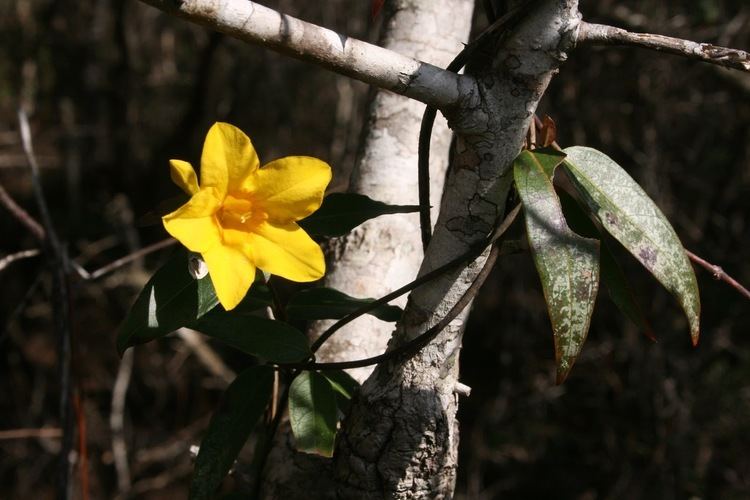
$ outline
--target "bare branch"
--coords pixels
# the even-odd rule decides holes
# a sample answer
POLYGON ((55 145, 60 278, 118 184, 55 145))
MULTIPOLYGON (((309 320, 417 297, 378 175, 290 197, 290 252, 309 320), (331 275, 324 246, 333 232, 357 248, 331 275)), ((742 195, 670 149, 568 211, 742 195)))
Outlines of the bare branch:
POLYGON ((750 72, 750 53, 740 50, 654 34, 632 32, 612 26, 581 22, 577 40, 577 44, 604 45, 620 45, 633 46, 677 55, 729 68, 750 72))
POLYGON ((43 228, 28 212, 18 205, 2 186, 0 184, 0 203, 20 222, 28 228, 30 232, 34 235, 36 239, 42 241, 45 237, 45 232, 43 228))
POLYGON ((238 39, 267 47, 299 59, 325 67, 331 70, 376 86, 420 101, 441 110, 455 103, 460 96, 460 83, 464 77, 384 48, 364 42, 278 12, 248 0, 185 0, 178 2, 170 0, 140 0, 166 12, 219 31, 238 39))
POLYGON ((690 259, 712 273, 713 277, 717 280, 725 282, 746 298, 750 300, 750 291, 730 276, 719 266, 706 261, 702 258, 686 249, 686 253, 690 259))
POLYGON ((62 437, 62 429, 55 427, 45 427, 41 428, 27 428, 4 430, 0 431, 0 440, 29 439, 29 438, 42 439, 58 439, 62 437))
POLYGON ((0 258, 0 272, 14 262, 20 260, 33 257, 40 254, 40 249, 30 249, 22 251, 7 255, 4 257, 0 258))
POLYGON ((85 280, 95 280, 106 274, 107 274, 149 254, 175 244, 178 241, 172 238, 168 238, 142 248, 116 260, 90 273, 75 261, 71 261, 71 264, 81 278, 85 280))

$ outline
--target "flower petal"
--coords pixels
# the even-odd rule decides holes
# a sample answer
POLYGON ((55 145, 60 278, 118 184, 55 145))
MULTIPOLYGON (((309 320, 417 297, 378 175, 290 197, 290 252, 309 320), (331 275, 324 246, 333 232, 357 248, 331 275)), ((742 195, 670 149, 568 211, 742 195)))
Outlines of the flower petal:
POLYGON ((162 221, 167 232, 178 240, 192 252, 204 252, 222 243, 221 230, 214 214, 220 208, 221 200, 217 199, 215 188, 207 188, 199 191, 184 205, 175 211, 163 217, 162 221))
POLYGON ((316 158, 301 156, 294 156, 279 159, 271 162, 257 170, 256 174, 246 182, 245 187, 262 206, 270 221, 277 224, 285 224, 299 220, 309 215, 320 207, 325 190, 332 177, 331 169, 328 164, 316 158))
POLYGON ((222 196, 229 192, 237 190, 244 179, 257 170, 259 163, 257 155, 249 138, 238 128, 227 123, 217 122, 210 129, 206 137, 202 153, 200 178, 202 187, 212 186, 218 189, 222 196))
POLYGON ((248 235, 248 242, 257 267, 266 272, 280 276, 293 281, 302 282, 314 281, 321 278, 325 273, 325 260, 320 246, 311 239, 309 235, 294 222, 284 225, 275 225, 266 221, 256 226, 248 235))
POLYGON ((199 190, 196 174, 191 164, 185 161, 173 159, 170 160, 170 173, 172 181, 185 192, 190 195, 196 194, 199 190))
POLYGON ((221 245, 201 254, 207 265, 210 276, 220 302, 226 310, 232 310, 244 297, 255 279, 255 265, 240 251, 231 247, 221 245))

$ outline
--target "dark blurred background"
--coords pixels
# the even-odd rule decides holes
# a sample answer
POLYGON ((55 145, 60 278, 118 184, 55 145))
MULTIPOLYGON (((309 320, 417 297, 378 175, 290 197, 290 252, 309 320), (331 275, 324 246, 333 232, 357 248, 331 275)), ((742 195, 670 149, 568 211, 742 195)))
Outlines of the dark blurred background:
MULTIPOLYGON (((36 217, 28 171, 19 140, 16 110, 20 104, 28 111, 44 185, 55 223, 77 261, 90 270, 167 236, 159 226, 141 226, 142 216, 178 191, 169 181, 168 158, 197 161, 205 132, 215 120, 231 121, 251 135, 262 161, 297 153, 327 159, 337 170, 333 189, 345 189, 354 158, 368 96, 367 86, 168 17, 134 0, 0 0, 0 184, 36 217)), ((750 491, 750 303, 698 268, 703 307, 700 347, 691 349, 686 323, 673 299, 623 253, 623 264, 659 339, 654 344, 618 313, 602 290, 586 345, 567 383, 555 387, 552 338, 538 281, 528 254, 506 258, 476 301, 467 330, 462 358, 462 381, 474 389, 461 405, 462 438, 458 498, 663 499, 746 499, 750 491)), ((540 109, 556 121, 561 145, 584 144, 601 149, 627 167, 670 218, 686 247, 721 267, 745 284, 750 278, 750 75, 634 49, 577 49, 553 83, 540 109)), ((0 329, 0 499, 53 498, 58 439, 55 434, 58 399, 57 348, 49 299, 50 281, 38 258, 17 262, 1 272, 0 329), (52 428, 42 437, 23 429, 52 428)), ((208 359, 201 339, 175 337, 136 348, 123 423, 134 498, 185 498, 191 466, 187 447, 197 442, 229 376, 247 359, 212 343, 222 359, 208 359)), ((79 403, 75 425, 85 429, 91 498, 116 498, 118 490, 110 425, 113 388, 120 364, 113 343, 116 327, 138 291, 163 256, 163 251, 96 281, 74 283, 74 374, 79 403)), ((582 0, 582 13, 590 21, 750 49, 750 7, 746 0, 634 1, 582 0)), ((377 28, 369 18, 369 2, 277 0, 262 3, 356 37, 375 41, 377 28)), ((38 246, 24 228, 4 210, 0 211, 0 256, 38 246)), ((476 30, 487 23, 477 12, 476 30)))

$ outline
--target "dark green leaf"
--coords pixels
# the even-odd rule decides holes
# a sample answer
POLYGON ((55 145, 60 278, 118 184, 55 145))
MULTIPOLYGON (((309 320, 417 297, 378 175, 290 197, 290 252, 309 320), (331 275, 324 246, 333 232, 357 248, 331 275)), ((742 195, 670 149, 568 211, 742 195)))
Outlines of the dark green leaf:
MULTIPOLYGON (((568 228, 549 175, 555 168, 548 165, 549 155, 539 157, 530 151, 523 151, 514 162, 514 178, 524 209, 527 233, 531 250, 542 285, 553 329, 557 364, 557 379, 559 384, 566 378, 582 347, 587 335, 598 289, 599 275, 599 241, 581 237, 568 228)), ((563 159, 558 155, 558 163, 563 159)))
POLYGON ((305 219, 299 221, 299 225, 309 233, 313 235, 324 236, 342 236, 367 220, 386 214, 419 212, 419 205, 391 205, 375 200, 363 195, 351 193, 332 193, 324 198, 322 205, 318 210, 305 219))
POLYGON ((152 277, 140 293, 120 327, 117 339, 118 352, 122 353, 129 347, 161 337, 200 318, 219 303, 209 276, 196 280, 189 274, 187 252, 181 249, 172 255, 152 277))
POLYGON ((227 474, 256 423, 262 415, 271 397, 273 384, 273 368, 266 366, 256 366, 241 372, 228 388, 220 406, 214 414, 201 444, 196 461, 190 488, 190 500, 210 500, 227 474))
POLYGON ((317 454, 328 457, 332 457, 336 432, 337 418, 336 392, 327 378, 316 372, 303 371, 295 378, 290 387, 289 398, 289 413, 292 430, 295 437, 297 450, 304 452, 317 454))
POLYGON ((231 311, 238 313, 248 313, 257 311, 269 307, 273 307, 273 295, 267 285, 257 278, 242 301, 231 311))
MULTIPOLYGON (((294 295, 287 304, 286 311, 288 318, 302 320, 339 319, 374 301, 370 298, 355 298, 334 289, 320 287, 303 290, 294 295)), ((393 322, 399 320, 403 311, 400 307, 392 305, 381 305, 368 313, 384 321, 393 322)))
POLYGON ((223 343, 247 353, 277 363, 291 363, 305 360, 311 355, 307 338, 303 333, 288 324, 278 321, 241 313, 221 311, 217 311, 203 317, 191 325, 191 327, 223 343))
POLYGON ((559 193, 564 215, 570 227, 580 235, 600 239, 602 243, 600 248, 601 280, 606 287, 612 301, 620 311, 642 330, 644 334, 652 340, 656 340, 653 331, 627 278, 615 258, 608 244, 603 238, 599 230, 589 218, 575 199, 565 192, 559 193))
POLYGON ((328 380, 336 393, 337 406, 342 413, 346 413, 350 405, 351 400, 356 391, 359 390, 360 384, 346 372, 342 370, 332 370, 323 372, 323 374, 328 380))
POLYGON ((604 154, 594 149, 582 147, 573 147, 565 150, 568 155, 565 165, 575 186, 593 213, 607 232, 620 242, 680 303, 688 319, 693 345, 698 342, 700 323, 700 301, 697 282, 693 269, 676 233, 664 215, 637 183, 618 165, 604 154))

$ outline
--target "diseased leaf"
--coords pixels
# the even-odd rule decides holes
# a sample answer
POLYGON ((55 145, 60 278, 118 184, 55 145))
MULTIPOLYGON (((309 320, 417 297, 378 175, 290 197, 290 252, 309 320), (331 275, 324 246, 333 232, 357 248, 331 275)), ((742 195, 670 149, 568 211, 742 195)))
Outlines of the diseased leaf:
POLYGON ((583 238, 569 229, 564 218, 560 204, 550 179, 556 166, 564 157, 559 153, 523 151, 514 162, 514 178, 524 209, 527 233, 532 254, 542 285, 554 334, 557 368, 557 383, 565 380, 581 349, 587 335, 598 289, 599 275, 599 242, 593 239, 583 238))
POLYGON ((194 329, 230 346, 252 355, 277 363, 289 363, 302 361, 308 358, 311 354, 306 336, 300 331, 288 324, 283 322, 235 312, 217 311, 211 314, 207 315, 190 325, 194 329))
POLYGON ((600 253, 601 281, 607 288, 609 297, 619 310, 635 324, 651 341, 656 341, 655 335, 627 278, 615 258, 609 245, 599 230, 584 212, 582 208, 576 200, 567 193, 561 191, 559 195, 564 215, 570 228, 580 235, 601 240, 600 253))
POLYGON ((179 249, 159 268, 139 294, 135 302, 120 327, 117 338, 117 348, 119 353, 134 345, 143 343, 164 336, 178 328, 185 326, 199 318, 214 308, 219 302, 209 276, 196 280, 190 275, 188 267, 188 253, 183 249, 179 249))
POLYGON ((605 229, 616 239, 678 300, 688 319, 693 345, 698 343, 700 325, 700 300, 696 277, 679 239, 671 225, 660 210, 642 189, 624 170, 605 154, 593 149, 584 147, 571 147, 564 151, 569 155, 564 164, 574 184, 593 213, 605 229))
POLYGON ((263 413, 271 397, 273 384, 273 368, 266 366, 257 366, 245 370, 239 374, 228 388, 219 407, 214 414, 203 439, 196 460, 190 488, 190 500, 210 500, 227 474, 255 425, 263 413))
POLYGON ((332 457, 336 432, 337 418, 336 392, 327 378, 317 372, 302 371, 293 381, 290 387, 289 398, 289 413, 292 430, 295 437, 297 450, 303 452, 317 454, 328 457, 332 457))
MULTIPOLYGON (((339 319, 374 301, 370 298, 355 298, 331 288, 320 287, 303 290, 292 296, 287 305, 286 310, 288 318, 304 320, 339 319)), ((385 304, 377 307, 368 313, 384 321, 393 322, 399 320, 403 311, 397 306, 385 304)))
POLYGON ((325 197, 320 208, 306 219, 299 221, 300 226, 312 235, 323 236, 342 236, 367 220, 386 214, 419 212, 419 205, 390 205, 379 201, 373 200, 367 196, 353 193, 333 193, 325 197))

